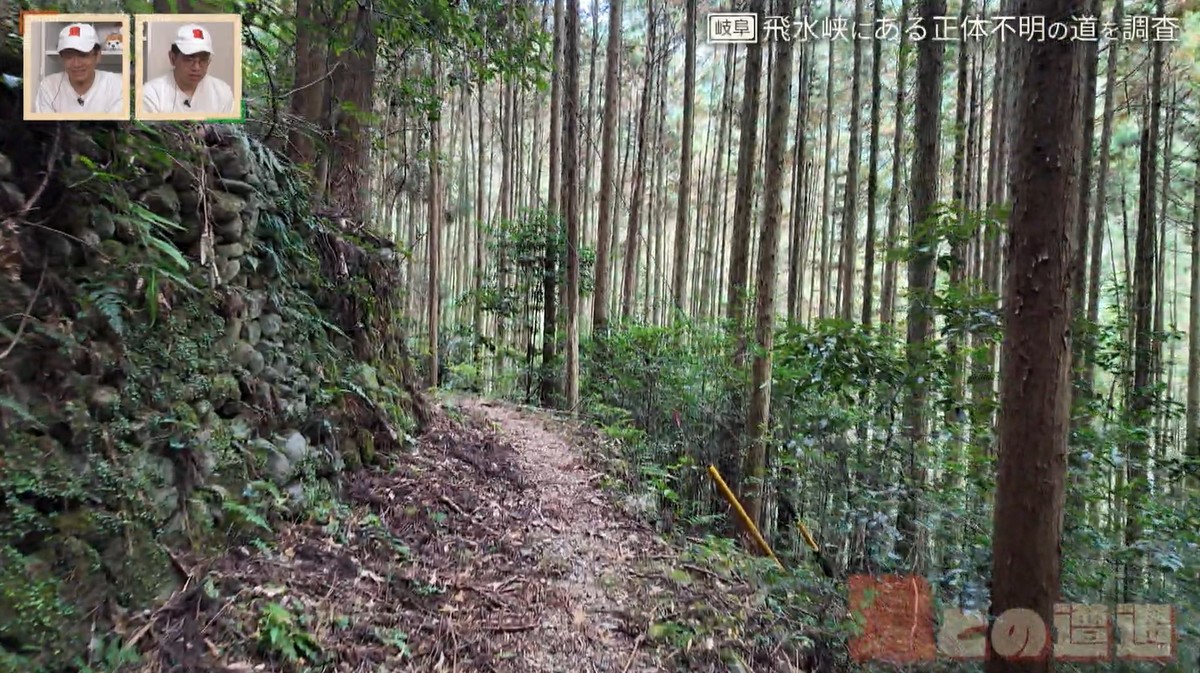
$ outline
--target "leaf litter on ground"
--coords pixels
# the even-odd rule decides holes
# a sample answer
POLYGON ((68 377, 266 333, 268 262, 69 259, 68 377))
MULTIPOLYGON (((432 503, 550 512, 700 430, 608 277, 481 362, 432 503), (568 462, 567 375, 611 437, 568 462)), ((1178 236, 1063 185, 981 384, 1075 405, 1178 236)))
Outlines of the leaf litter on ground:
POLYGON ((325 521, 312 519, 280 525, 270 545, 244 546, 190 569, 188 584, 140 624, 130 624, 148 651, 139 670, 188 673, 211 671, 327 672, 386 671, 508 672, 563 671, 833 671, 835 637, 814 626, 839 609, 816 584, 788 594, 782 609, 777 590, 763 589, 766 570, 753 560, 731 563, 702 544, 681 545, 662 539, 651 526, 622 510, 597 487, 597 464, 584 456, 587 434, 552 415, 510 404, 463 398, 447 402, 463 413, 437 413, 413 452, 392 456, 388 468, 344 475, 342 514, 325 521), (810 613, 793 605, 825 603, 810 613))

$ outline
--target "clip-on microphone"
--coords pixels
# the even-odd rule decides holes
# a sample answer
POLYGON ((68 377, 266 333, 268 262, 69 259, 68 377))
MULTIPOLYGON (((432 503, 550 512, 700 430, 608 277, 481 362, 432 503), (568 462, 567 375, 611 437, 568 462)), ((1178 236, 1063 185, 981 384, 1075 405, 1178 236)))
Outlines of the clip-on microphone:
POLYGON ((77 102, 80 106, 84 105, 85 101, 83 97, 79 96, 78 98, 77 96, 77 102))
POLYGON ((186 99, 183 102, 186 107, 190 108, 191 106, 190 100, 186 99))

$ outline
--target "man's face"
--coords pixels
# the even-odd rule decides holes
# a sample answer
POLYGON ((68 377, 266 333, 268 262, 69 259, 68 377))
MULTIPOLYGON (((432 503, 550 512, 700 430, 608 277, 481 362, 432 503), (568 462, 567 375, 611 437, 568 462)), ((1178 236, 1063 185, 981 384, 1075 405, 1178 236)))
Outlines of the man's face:
POLYGON ((75 84, 86 83, 94 73, 99 59, 99 51, 83 52, 72 49, 66 49, 59 53, 69 80, 75 84))
POLYGON ((212 55, 207 52, 199 52, 194 54, 170 53, 170 60, 175 70, 177 79, 191 86, 197 85, 206 76, 212 55))

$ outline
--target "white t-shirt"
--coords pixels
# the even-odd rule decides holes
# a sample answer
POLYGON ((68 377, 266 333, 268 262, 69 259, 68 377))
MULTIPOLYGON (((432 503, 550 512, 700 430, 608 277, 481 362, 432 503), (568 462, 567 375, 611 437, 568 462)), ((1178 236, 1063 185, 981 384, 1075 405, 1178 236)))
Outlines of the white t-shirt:
POLYGON ((198 84, 192 96, 186 96, 175 83, 173 71, 148 81, 143 86, 143 106, 146 113, 196 113, 200 114, 233 113, 233 91, 224 81, 212 76, 205 76, 198 84), (191 104, 185 106, 185 101, 191 104))
POLYGON ((65 72, 55 73, 44 78, 38 88, 33 110, 38 113, 121 113, 123 106, 123 82, 120 75, 96 69, 94 81, 88 91, 81 95, 73 88, 65 72), (82 97, 83 103, 78 102, 82 97))

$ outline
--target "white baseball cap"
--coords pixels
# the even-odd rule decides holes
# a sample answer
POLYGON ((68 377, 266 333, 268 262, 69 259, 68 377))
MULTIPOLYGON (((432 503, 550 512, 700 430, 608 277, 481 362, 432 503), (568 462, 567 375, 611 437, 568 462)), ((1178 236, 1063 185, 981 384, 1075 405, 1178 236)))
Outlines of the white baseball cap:
POLYGON ((174 44, 182 53, 188 55, 203 52, 213 52, 211 33, 205 28, 196 24, 185 24, 179 28, 174 44))
POLYGON ((91 52, 99 43, 95 29, 92 25, 83 23, 74 23, 68 25, 61 30, 58 37, 57 49, 60 53, 65 50, 71 49, 86 53, 91 52))

